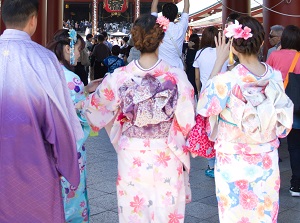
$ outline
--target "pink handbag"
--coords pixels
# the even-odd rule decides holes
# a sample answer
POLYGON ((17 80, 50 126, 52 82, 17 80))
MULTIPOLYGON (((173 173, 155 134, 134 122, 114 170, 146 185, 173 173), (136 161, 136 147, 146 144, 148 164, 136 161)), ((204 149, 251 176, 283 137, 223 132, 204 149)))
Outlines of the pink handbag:
POLYGON ((193 128, 189 134, 186 145, 188 150, 193 154, 191 155, 202 156, 200 157, 210 158, 215 157, 215 155, 214 142, 210 141, 207 134, 206 127, 208 123, 208 118, 202 116, 198 114, 196 117, 196 124, 193 128))

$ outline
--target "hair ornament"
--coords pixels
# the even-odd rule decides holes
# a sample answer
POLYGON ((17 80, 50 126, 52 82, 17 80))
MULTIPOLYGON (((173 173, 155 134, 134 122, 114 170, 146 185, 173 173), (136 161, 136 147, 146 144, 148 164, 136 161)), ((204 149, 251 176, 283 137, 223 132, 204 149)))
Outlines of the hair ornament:
POLYGON ((236 20, 235 19, 235 23, 228 25, 226 29, 225 27, 224 34, 225 36, 229 38, 234 37, 232 38, 239 39, 237 38, 242 38, 246 40, 249 38, 250 38, 254 35, 251 32, 251 28, 250 28, 246 26, 243 28, 242 29, 242 24, 238 24, 240 23, 236 20))
POLYGON ((74 29, 70 29, 68 33, 69 33, 70 45, 70 63, 71 65, 75 65, 75 52, 74 54, 75 49, 75 45, 77 41, 77 33, 74 29))
POLYGON ((170 22, 169 19, 165 18, 167 17, 161 16, 157 18, 156 23, 157 23, 161 26, 159 27, 162 27, 164 32, 166 32, 166 31, 168 28, 170 22))

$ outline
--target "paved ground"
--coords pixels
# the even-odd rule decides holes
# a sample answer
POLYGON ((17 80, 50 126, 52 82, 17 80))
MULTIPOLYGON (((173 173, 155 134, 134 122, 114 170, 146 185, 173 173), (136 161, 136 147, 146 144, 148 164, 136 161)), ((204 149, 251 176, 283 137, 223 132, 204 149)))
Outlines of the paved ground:
MULTIPOLYGON (((87 141, 86 145, 88 157, 88 189, 91 212, 91 223, 118 223, 116 188, 115 183, 117 175, 117 157, 105 131, 101 130, 98 137, 90 137, 87 141)), ((191 159, 191 173, 190 177, 193 203, 187 204, 185 223, 217 223, 218 219, 217 202, 215 197, 214 180, 209 178, 204 175, 204 171, 207 166, 206 160, 202 158, 191 159)), ((283 161, 280 163, 281 179, 280 202, 280 207, 278 223, 300 223, 300 198, 295 198, 291 197, 288 190, 291 173, 288 154, 285 142, 280 149, 280 156, 283 161)))

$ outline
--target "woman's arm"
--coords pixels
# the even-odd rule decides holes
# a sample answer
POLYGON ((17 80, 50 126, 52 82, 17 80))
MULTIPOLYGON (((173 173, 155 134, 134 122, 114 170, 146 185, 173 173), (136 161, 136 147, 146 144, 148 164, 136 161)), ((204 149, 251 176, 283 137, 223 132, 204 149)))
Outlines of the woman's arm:
POLYGON ((190 4, 189 0, 184 0, 184 4, 183 13, 189 13, 190 4))
POLYGON ((216 36, 215 39, 216 49, 217 57, 214 66, 209 78, 210 79, 217 75, 221 70, 223 65, 228 58, 229 54, 230 41, 229 40, 227 44, 226 42, 226 38, 224 35, 223 38, 220 31, 217 38, 216 36))
POLYGON ((151 6, 151 13, 154 13, 152 12, 157 13, 158 11, 157 7, 158 5, 158 0, 153 0, 151 6))
POLYGON ((198 95, 200 95, 201 87, 200 75, 200 71, 199 68, 195 68, 195 81, 198 95))

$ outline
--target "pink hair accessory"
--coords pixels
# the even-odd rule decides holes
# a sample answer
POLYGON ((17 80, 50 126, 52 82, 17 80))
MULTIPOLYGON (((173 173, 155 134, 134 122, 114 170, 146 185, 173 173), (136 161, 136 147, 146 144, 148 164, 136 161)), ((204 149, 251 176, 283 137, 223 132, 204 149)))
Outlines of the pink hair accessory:
POLYGON ((232 38, 239 39, 237 38, 242 38, 246 40, 254 35, 251 32, 251 28, 250 28, 246 26, 243 29, 242 26, 236 19, 235 22, 235 23, 228 25, 228 26, 224 31, 224 35, 229 38, 234 37, 232 38))
POLYGON ((168 28, 170 22, 169 19, 165 18, 167 17, 161 16, 157 18, 156 23, 157 23, 161 26, 160 27, 164 28, 163 29, 165 33, 168 28))

